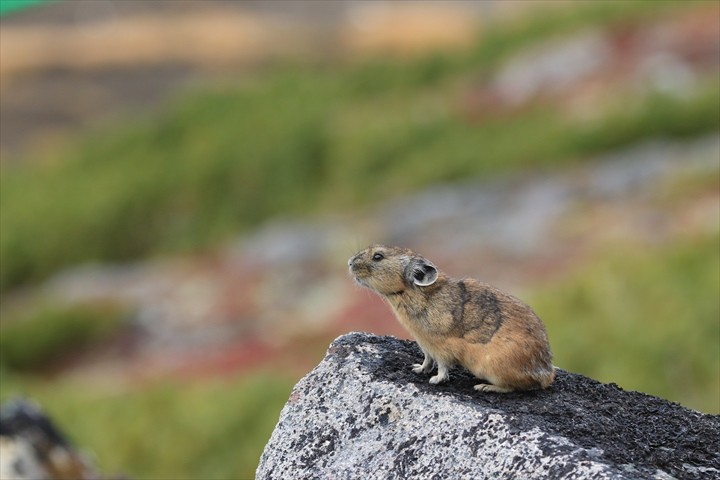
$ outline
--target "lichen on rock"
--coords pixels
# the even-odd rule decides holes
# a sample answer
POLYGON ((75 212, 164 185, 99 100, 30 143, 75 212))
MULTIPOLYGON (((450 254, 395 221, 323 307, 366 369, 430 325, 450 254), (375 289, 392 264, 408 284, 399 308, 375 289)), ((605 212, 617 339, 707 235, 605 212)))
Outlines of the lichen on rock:
POLYGON ((720 430, 720 416, 703 414, 646 394, 625 391, 613 384, 606 384, 558 369, 557 379, 547 390, 504 394, 480 393, 471 388, 478 381, 462 368, 453 369, 449 383, 430 386, 427 376, 412 373, 409 366, 423 357, 415 342, 354 332, 333 341, 324 360, 295 386, 261 458, 256 474, 258 479, 289 478, 459 478, 490 479, 505 478, 680 479, 719 478, 720 458, 717 435, 720 430))

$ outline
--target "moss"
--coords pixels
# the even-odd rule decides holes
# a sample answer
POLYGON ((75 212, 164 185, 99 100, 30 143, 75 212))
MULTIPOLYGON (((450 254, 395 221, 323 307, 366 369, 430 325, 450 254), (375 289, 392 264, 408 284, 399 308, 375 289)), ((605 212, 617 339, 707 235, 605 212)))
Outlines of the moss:
POLYGON ((34 371, 51 366, 57 361, 92 345, 106 340, 119 332, 125 323, 126 311, 116 305, 96 304, 65 306, 46 304, 34 308, 30 311, 14 314, 4 313, 0 330, 0 362, 5 369, 20 371, 34 371))

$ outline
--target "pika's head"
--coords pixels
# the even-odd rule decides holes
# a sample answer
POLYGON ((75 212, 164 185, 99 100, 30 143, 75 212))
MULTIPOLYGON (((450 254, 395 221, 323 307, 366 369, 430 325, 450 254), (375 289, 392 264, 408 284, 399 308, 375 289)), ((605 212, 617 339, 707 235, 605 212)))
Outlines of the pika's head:
POLYGON ((360 285, 371 289, 384 296, 399 294, 410 288, 417 288, 426 287, 435 283, 438 277, 438 270, 432 263, 411 250, 405 248, 380 245, 373 245, 351 257, 348 262, 350 273, 360 285))

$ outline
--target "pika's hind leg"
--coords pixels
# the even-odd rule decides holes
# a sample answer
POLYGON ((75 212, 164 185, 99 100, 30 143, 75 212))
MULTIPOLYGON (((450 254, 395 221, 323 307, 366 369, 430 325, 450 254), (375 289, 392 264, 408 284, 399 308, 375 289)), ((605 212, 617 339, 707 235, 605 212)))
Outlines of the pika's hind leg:
POLYGON ((449 370, 448 365, 438 360, 438 374, 430 378, 429 383, 434 384, 438 384, 444 382, 449 379, 449 375, 448 370, 449 370))
POLYGON ((512 392, 514 390, 511 388, 501 387, 496 385, 488 384, 478 384, 473 387, 475 390, 483 392, 506 393, 512 392))
POLYGON ((418 374, 423 373, 429 373, 433 368, 434 361, 430 355, 423 349, 424 359, 422 364, 413 364, 412 369, 413 372, 418 374))

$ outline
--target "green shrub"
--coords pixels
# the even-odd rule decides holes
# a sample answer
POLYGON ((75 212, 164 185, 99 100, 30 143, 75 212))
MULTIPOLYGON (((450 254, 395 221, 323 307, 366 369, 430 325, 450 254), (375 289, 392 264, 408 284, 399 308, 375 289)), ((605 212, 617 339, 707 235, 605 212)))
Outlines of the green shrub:
POLYGON ((86 305, 66 306, 44 305, 9 319, 8 314, 4 313, 0 329, 0 363, 7 369, 21 371, 35 370, 50 366, 56 361, 96 343, 107 339, 118 332, 124 323, 125 311, 116 306, 106 305, 86 305))
POLYGON ((720 334, 718 293, 720 289, 720 237, 714 236, 684 245, 654 249, 626 248, 615 252, 557 285, 542 289, 532 296, 531 303, 538 314, 546 322, 555 356, 554 363, 562 368, 581 373, 605 382, 614 382, 625 388, 651 393, 708 413, 720 413, 720 334))

